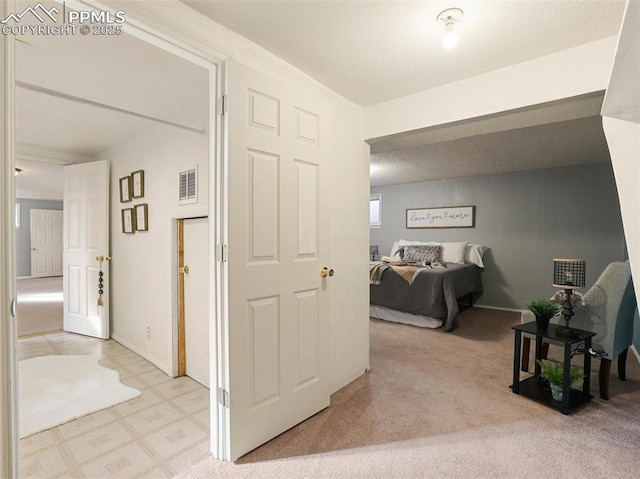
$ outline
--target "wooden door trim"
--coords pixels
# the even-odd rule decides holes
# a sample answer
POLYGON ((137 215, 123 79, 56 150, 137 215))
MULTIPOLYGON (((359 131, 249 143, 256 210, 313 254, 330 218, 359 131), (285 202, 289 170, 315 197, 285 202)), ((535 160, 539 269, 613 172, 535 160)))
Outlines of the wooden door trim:
POLYGON ((186 376, 186 350, 185 327, 185 295, 184 274, 181 269, 184 267, 184 219, 178 219, 178 305, 179 312, 178 317, 178 376, 186 376))

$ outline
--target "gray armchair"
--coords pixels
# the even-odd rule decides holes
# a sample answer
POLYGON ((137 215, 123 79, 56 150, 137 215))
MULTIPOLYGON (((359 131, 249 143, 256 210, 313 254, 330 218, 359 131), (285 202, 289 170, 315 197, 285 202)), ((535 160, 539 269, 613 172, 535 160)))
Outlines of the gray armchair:
MULTIPOLYGON (((626 359, 628 348, 632 343, 633 335, 633 324, 635 313, 637 309, 629 262, 613 262, 606 267, 596 282, 583 296, 584 306, 577 306, 574 310, 575 314, 569 323, 570 327, 592 331, 596 333, 592 348, 597 351, 602 350, 607 354, 601 360, 599 377, 600 397, 605 400, 609 399, 609 379, 612 360, 618 357, 618 375, 620 380, 626 380, 626 359)), ((523 341, 523 355, 522 360, 523 370, 527 370, 530 344, 530 337, 525 337, 523 341)), ((521 319, 523 323, 534 321, 536 317, 529 311, 524 311, 521 319)), ((564 324, 563 316, 556 316, 551 322, 564 324)), ((541 353, 546 356, 544 349, 541 353)))

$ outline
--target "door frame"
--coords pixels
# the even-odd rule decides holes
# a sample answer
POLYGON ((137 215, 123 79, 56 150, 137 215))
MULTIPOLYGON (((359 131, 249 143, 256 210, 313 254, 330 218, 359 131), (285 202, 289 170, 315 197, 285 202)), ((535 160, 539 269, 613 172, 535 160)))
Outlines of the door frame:
MULTIPOLYGON (((222 384, 224 352, 222 331, 225 307, 222 294, 225 290, 226 267, 218 254, 224 241, 225 207, 224 168, 223 164, 224 152, 222 122, 219 117, 222 104, 218 102, 223 88, 223 61, 235 54, 210 40, 204 28, 195 28, 188 22, 194 20, 192 11, 182 4, 165 8, 126 0, 118 2, 90 3, 84 0, 65 0, 68 7, 83 11, 122 10, 126 12, 124 32, 204 68, 209 71, 209 116, 208 120, 209 156, 209 195, 210 241, 214 240, 215 247, 210 248, 210 280, 212 295, 209 322, 209 336, 210 350, 217 353, 210 356, 211 361, 210 430, 210 450, 216 458, 225 459, 225 409, 218 401, 218 385, 222 384), (175 11, 184 12, 187 19, 174 15, 175 11)), ((16 298, 15 235, 14 221, 15 209, 15 131, 12 119, 15 109, 15 52, 13 35, 2 35, 0 39, 2 54, 0 58, 0 98, 2 106, 0 128, 0 181, 3 187, 0 197, 0 216, 3 245, 0 249, 2 272, 0 276, 0 301, 3 307, 0 313, 0 387, 3 392, 0 398, 0 446, 4 452, 0 457, 0 477, 18 477, 19 471, 18 398, 17 343, 15 317, 12 313, 16 298)), ((0 16, 4 18, 15 10, 15 0, 4 0, 0 5, 0 16)))
MULTIPOLYGON (((10 35, 0 35, 0 182, 2 186, 0 196, 0 219, 2 223, 0 230, 0 302, 3 306, 0 310, 0 451, 0 477, 19 477, 18 393, 17 358, 16 352, 17 342, 17 334, 15 317, 16 297, 16 272, 15 243, 16 239, 14 222, 15 210, 15 131, 14 127, 15 97, 15 58, 14 37, 10 35)), ((16 9, 14 0, 0 1, 0 17, 5 18, 16 9)))

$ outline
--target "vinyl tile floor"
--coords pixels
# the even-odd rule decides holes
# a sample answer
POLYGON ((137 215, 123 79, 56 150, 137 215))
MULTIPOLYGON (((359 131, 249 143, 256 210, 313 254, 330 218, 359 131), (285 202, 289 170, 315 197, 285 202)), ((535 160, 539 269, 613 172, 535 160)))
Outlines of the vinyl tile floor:
POLYGON ((113 340, 101 340, 62 332, 19 339, 17 356, 20 360, 39 356, 64 354, 71 355, 89 354, 99 358, 101 365, 119 371, 122 384, 141 390, 142 394, 137 398, 20 440, 20 477, 24 479, 41 478, 170 478, 188 469, 209 455, 209 390, 189 377, 171 378, 147 361, 113 340))

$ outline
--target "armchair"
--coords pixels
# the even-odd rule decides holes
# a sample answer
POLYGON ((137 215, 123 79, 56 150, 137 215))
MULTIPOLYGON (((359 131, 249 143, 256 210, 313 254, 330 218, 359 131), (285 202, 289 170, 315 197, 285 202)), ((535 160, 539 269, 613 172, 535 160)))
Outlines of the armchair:
MULTIPOLYGON (((618 375, 620 380, 626 380, 626 360, 628 349, 632 342, 633 336, 633 322, 637 307, 629 262, 611 262, 601 274, 597 281, 583 296, 584 306, 575 307, 574 315, 569 324, 570 327, 592 331, 597 334, 593 339, 593 350, 603 350, 607 355, 601 359, 599 377, 600 397, 605 400, 609 399, 609 379, 612 360, 618 357, 618 375)), ((530 342, 530 337, 524 337, 522 352, 522 369, 527 371, 528 365, 530 342)), ((529 311, 524 311, 521 318, 522 323, 534 321, 536 317, 529 311)), ((551 322, 564 324, 563 317, 556 317, 551 322)), ((543 356, 547 351, 543 350, 543 356)))

